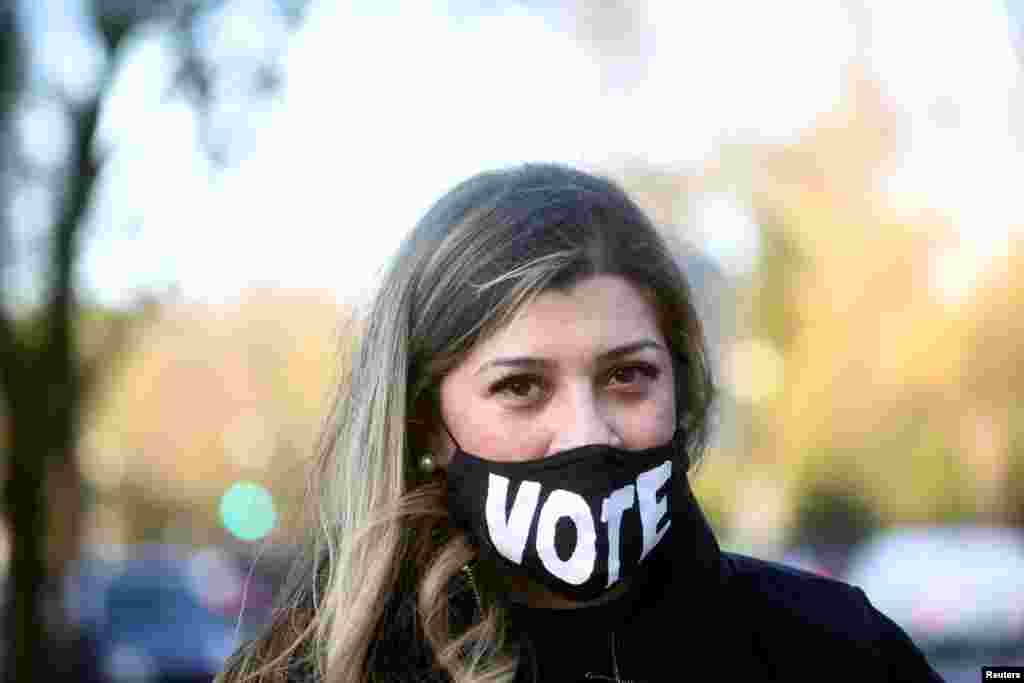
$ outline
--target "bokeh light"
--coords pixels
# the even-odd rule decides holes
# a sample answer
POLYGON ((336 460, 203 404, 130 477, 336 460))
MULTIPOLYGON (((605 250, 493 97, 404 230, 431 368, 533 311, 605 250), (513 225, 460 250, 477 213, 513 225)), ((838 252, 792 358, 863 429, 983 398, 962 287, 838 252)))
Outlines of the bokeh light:
POLYGON ((232 485, 222 497, 220 505, 220 515, 223 526, 232 534, 245 541, 257 541, 267 536, 276 527, 277 517, 271 493, 262 485, 252 482, 240 481, 232 485))

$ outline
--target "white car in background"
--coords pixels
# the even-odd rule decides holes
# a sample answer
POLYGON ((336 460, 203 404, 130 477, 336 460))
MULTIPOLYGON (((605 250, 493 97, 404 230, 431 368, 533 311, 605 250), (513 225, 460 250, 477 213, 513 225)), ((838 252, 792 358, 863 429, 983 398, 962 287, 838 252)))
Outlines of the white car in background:
POLYGON ((982 665, 1024 665, 1024 530, 1008 528, 966 526, 906 527, 880 532, 853 551, 843 580, 862 588, 876 607, 905 629, 947 681, 978 681, 982 665))

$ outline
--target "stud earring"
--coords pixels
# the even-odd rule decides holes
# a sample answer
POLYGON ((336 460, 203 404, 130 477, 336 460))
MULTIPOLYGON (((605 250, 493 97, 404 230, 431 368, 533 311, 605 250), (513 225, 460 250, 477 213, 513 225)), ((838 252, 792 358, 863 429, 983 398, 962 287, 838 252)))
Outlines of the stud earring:
POLYGON ((419 462, 420 469, 425 473, 430 474, 436 469, 436 464, 431 453, 427 452, 422 457, 419 462))

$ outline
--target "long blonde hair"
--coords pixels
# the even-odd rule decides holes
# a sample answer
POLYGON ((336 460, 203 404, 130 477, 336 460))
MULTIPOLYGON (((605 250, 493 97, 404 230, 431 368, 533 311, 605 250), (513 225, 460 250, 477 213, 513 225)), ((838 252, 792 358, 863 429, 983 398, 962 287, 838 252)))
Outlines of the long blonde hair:
POLYGON ((702 332, 681 267, 666 242, 637 205, 614 182, 559 165, 530 164, 481 174, 459 184, 437 202, 417 224, 394 257, 362 323, 364 327, 326 423, 311 483, 317 507, 306 552, 287 594, 287 606, 265 635, 239 652, 220 681, 283 680, 284 663, 304 662, 324 683, 361 683, 372 680, 370 656, 386 615, 385 605, 404 585, 401 576, 413 576, 418 628, 438 667, 457 683, 513 680, 518 663, 517 645, 507 635, 506 613, 499 601, 487 600, 466 629, 453 633, 449 585, 477 551, 451 522, 446 508, 444 472, 425 475, 416 465, 437 422, 439 382, 475 344, 505 324, 522 307, 545 290, 568 288, 588 275, 621 275, 650 297, 676 364, 678 418, 687 436, 683 444, 691 465, 700 458, 706 441, 708 411, 714 395, 702 332))

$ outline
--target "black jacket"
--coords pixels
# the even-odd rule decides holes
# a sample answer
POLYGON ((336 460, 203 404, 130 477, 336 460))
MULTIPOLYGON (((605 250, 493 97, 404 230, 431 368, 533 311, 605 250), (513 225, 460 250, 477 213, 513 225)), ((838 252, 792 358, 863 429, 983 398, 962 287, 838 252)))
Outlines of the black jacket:
MULTIPOLYGON (((622 681, 652 683, 663 681, 808 681, 925 682, 942 680, 902 629, 872 606, 860 588, 771 562, 721 551, 686 482, 677 491, 683 503, 673 510, 671 543, 661 543, 648 560, 653 568, 641 590, 631 591, 629 601, 622 599, 594 609, 513 611, 513 630, 519 613, 520 664, 515 681, 556 681, 589 680, 614 680, 606 632, 617 632, 616 663, 622 681)), ((446 681, 447 677, 433 667, 431 655, 416 635, 414 599, 408 594, 394 596, 387 608, 385 622, 371 654, 371 667, 383 682, 446 681)), ((468 623, 477 606, 471 590, 461 574, 451 583, 451 602, 457 622, 468 623)), ((294 682, 313 683, 309 676, 295 675, 294 682)))

